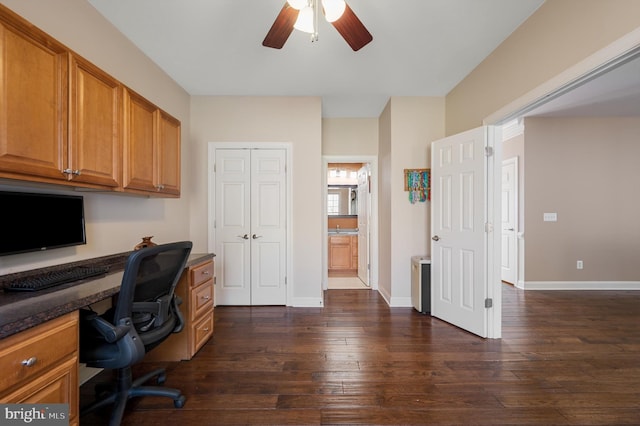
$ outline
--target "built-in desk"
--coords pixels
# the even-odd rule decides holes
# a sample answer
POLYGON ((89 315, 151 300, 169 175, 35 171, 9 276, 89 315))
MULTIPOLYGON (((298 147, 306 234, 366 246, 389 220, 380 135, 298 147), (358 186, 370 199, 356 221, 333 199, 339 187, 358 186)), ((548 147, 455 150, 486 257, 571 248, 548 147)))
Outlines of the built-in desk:
MULTIPOLYGON (((4 283, 18 278, 75 266, 98 265, 107 265, 111 267, 108 274, 54 287, 36 292, 0 292, 0 366, 5 373, 5 380, 0 380, 0 403, 68 403, 70 407, 70 425, 78 424, 77 414, 78 410, 78 310, 108 298, 118 293, 128 252, 116 255, 30 271, 0 276, 0 288, 4 283)), ((192 332, 196 334, 197 349, 210 337, 213 330, 213 254, 191 254, 181 281, 175 293, 192 294, 195 299, 187 307, 193 306, 196 311, 190 313, 181 308, 189 319, 197 320, 192 327, 192 332), (180 287, 186 285, 196 291, 190 292, 180 287), (204 307, 211 308, 210 314, 205 312, 204 307), (206 337, 201 331, 207 329, 206 337)))

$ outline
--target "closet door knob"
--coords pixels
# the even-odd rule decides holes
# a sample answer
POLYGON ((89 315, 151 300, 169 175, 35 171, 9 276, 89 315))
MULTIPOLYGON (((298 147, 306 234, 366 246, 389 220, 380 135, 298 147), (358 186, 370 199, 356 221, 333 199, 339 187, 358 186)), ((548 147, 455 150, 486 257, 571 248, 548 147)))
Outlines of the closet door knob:
POLYGON ((440 240, 440 237, 436 235, 432 237, 432 240, 437 242, 438 241, 440 240))

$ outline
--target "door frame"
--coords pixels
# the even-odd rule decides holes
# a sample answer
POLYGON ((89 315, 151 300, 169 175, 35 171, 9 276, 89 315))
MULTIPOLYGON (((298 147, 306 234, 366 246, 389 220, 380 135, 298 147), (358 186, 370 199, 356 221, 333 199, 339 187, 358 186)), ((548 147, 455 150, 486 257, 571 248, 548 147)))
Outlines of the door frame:
MULTIPOLYGON (((378 290, 378 179, 378 160, 377 156, 363 155, 323 155, 322 160, 322 171, 323 175, 322 184, 322 200, 323 215, 326 219, 328 187, 327 183, 328 167, 328 163, 369 163, 371 172, 371 189, 370 193, 371 201, 371 207, 369 227, 369 260, 370 270, 369 272, 370 290, 378 290)), ((322 229, 322 272, 322 290, 328 289, 328 225, 327 220, 323 220, 322 229)))
MULTIPOLYGON (((293 169, 293 147, 292 143, 282 142, 208 142, 207 171, 208 176, 207 181, 208 186, 207 191, 208 198, 207 207, 207 223, 208 227, 207 236, 208 252, 215 253, 216 239, 215 241, 216 231, 215 202, 216 198, 215 189, 215 179, 216 175, 215 164, 215 154, 217 149, 283 149, 286 153, 286 174, 285 178, 286 196, 286 253, 286 306, 292 306, 295 283, 293 279, 292 250, 292 203, 292 185, 291 172, 293 169)), ((216 267, 214 274, 214 284, 216 284, 215 279, 218 265, 215 261, 216 267)))

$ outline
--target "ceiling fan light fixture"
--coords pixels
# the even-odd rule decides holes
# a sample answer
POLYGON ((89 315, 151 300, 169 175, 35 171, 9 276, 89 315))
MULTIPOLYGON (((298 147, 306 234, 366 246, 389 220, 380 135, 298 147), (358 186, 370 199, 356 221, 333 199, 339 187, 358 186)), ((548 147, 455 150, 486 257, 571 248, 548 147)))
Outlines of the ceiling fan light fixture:
POLYGON ((300 10, 309 5, 307 0, 287 0, 287 2, 289 5, 291 7, 297 10, 300 10))
POLYGON ((346 8, 346 4, 344 0, 322 0, 322 4, 324 12, 325 17, 328 22, 334 22, 340 18, 343 14, 346 8))
POLYGON ((312 34, 315 33, 314 16, 314 11, 312 7, 308 6, 300 10, 298 17, 294 25, 294 28, 301 31, 312 34))

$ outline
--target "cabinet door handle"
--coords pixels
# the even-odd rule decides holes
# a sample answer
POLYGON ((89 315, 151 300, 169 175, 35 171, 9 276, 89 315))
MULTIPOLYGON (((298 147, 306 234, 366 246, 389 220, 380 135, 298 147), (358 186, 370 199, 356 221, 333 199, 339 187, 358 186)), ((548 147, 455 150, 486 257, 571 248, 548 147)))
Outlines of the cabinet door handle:
POLYGON ((35 357, 31 357, 27 359, 21 361, 21 363, 23 366, 30 367, 37 363, 37 358, 35 357))

